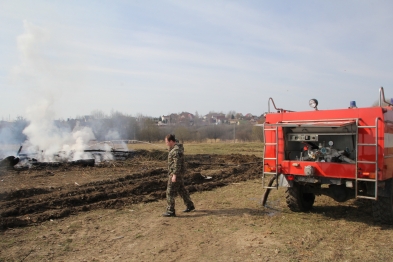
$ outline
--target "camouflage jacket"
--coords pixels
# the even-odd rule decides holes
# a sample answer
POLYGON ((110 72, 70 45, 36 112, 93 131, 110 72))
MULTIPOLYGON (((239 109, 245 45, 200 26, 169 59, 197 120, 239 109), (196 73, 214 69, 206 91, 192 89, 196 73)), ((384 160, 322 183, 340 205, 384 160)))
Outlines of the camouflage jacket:
POLYGON ((172 174, 181 175, 185 172, 185 165, 184 152, 184 148, 182 144, 178 143, 176 143, 173 148, 169 149, 168 160, 168 174, 172 174))

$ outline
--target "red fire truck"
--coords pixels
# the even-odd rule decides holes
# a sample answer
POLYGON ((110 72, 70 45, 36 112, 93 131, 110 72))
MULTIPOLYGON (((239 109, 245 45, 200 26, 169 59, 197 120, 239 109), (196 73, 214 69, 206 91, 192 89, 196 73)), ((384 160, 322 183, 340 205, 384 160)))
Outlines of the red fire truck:
POLYGON ((357 108, 354 101, 350 101, 350 107, 342 109, 326 110, 317 110, 318 101, 312 98, 309 105, 315 109, 309 111, 295 112, 276 107, 272 98, 269 99, 264 128, 264 142, 263 179, 266 190, 263 200, 264 206, 271 188, 286 187, 286 203, 291 210, 298 212, 307 211, 312 208, 316 195, 327 195, 340 202, 355 198, 360 198, 373 200, 373 215, 376 222, 393 224, 393 101, 386 102, 383 87, 379 91, 379 106, 363 108, 357 108), (270 104, 274 106, 275 112, 270 112, 270 104), (264 182, 270 176, 269 183, 264 182))

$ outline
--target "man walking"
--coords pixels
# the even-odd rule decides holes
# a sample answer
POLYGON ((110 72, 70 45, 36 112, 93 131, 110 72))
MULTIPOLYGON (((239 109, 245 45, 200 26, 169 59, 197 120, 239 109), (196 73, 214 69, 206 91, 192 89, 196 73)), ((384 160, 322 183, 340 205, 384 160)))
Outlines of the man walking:
POLYGON ((185 173, 184 146, 178 142, 173 134, 168 134, 165 138, 165 142, 169 149, 168 160, 168 179, 166 195, 167 201, 167 208, 166 213, 163 214, 164 217, 172 217, 176 216, 175 209, 175 197, 177 192, 181 196, 187 208, 182 212, 189 212, 195 210, 194 204, 191 199, 189 193, 184 186, 183 176, 185 173))

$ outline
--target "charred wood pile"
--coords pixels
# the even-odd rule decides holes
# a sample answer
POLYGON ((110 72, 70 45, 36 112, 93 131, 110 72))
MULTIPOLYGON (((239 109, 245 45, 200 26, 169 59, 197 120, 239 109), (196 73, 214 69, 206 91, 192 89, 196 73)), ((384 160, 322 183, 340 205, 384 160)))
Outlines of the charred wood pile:
POLYGON ((81 166, 86 167, 90 166, 91 167, 95 166, 96 162, 101 162, 111 160, 124 160, 133 157, 136 153, 136 151, 110 150, 110 151, 98 149, 94 150, 91 149, 83 151, 84 155, 84 159, 71 160, 62 158, 63 152, 53 155, 54 160, 46 161, 41 159, 39 153, 21 153, 22 145, 17 152, 16 156, 8 156, 3 159, 0 159, 0 168, 12 168, 49 167, 58 167, 64 165, 62 164, 81 166))

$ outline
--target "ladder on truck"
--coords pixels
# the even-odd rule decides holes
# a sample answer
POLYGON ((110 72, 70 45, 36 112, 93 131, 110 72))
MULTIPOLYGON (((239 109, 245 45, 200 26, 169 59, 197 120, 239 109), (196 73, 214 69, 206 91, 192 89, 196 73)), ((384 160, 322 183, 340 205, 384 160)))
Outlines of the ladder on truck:
POLYGON ((263 188, 266 189, 278 189, 278 127, 277 125, 268 127, 267 128, 265 124, 263 124, 264 136, 264 146, 263 169, 262 180, 263 188), (265 183, 266 175, 273 175, 276 179, 276 181, 275 186, 266 186, 265 183), (265 160, 273 160, 274 164, 274 173, 273 170, 269 171, 265 171, 265 160), (271 142, 266 142, 266 132, 264 131, 274 132, 274 137, 273 135, 274 140, 271 142), (275 151, 274 157, 266 157, 267 148, 269 148, 270 147, 275 147, 274 153, 275 151))
POLYGON ((359 126, 359 119, 357 119, 357 127, 356 138, 357 144, 356 153, 355 184, 355 194, 356 198, 360 198, 367 199, 377 200, 378 194, 378 169, 379 171, 378 162, 378 123, 379 117, 377 117, 375 121, 375 126, 359 126), (369 164, 375 166, 375 173, 374 178, 359 178, 359 172, 358 163, 363 164, 369 164), (375 139, 374 143, 359 143, 359 129, 369 129, 375 131, 375 139), (359 150, 366 147, 375 147, 375 161, 367 161, 359 160, 359 150), (374 195, 359 195, 359 182, 365 182, 374 184, 374 195))

